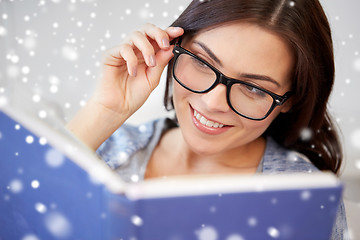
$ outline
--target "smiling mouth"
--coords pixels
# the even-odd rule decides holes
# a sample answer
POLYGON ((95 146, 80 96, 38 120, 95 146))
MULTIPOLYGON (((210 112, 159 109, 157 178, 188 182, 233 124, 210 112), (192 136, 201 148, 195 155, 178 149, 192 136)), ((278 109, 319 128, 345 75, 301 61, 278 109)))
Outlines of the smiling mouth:
POLYGON ((199 120, 200 123, 205 126, 213 128, 222 128, 227 125, 221 124, 223 123, 216 122, 209 120, 203 116, 194 109, 194 117, 199 120))

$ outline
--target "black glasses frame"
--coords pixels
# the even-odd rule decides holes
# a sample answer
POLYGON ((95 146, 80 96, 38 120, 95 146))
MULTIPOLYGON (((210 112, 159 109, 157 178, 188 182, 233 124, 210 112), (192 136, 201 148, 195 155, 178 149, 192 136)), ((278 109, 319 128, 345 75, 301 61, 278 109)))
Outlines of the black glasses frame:
POLYGON ((216 87, 220 83, 225 85, 227 90, 226 96, 228 104, 233 111, 239 115, 247 119, 259 121, 263 120, 269 116, 271 112, 276 108, 274 107, 284 104, 289 98, 293 93, 290 91, 281 96, 272 92, 255 85, 248 82, 235 79, 229 77, 223 74, 223 73, 213 66, 188 50, 180 46, 183 38, 179 38, 174 47, 173 52, 174 56, 174 60, 172 68, 172 74, 174 78, 181 86, 190 91, 194 93, 200 93, 198 94, 206 93, 210 91, 216 87), (273 102, 270 108, 263 118, 253 118, 242 114, 235 109, 232 105, 230 99, 230 91, 233 84, 242 84, 259 90, 264 92, 268 94, 273 98, 273 102), (207 66, 214 71, 216 75, 216 79, 214 83, 207 89, 202 91, 197 91, 190 88, 185 85, 176 77, 175 73, 175 69, 176 63, 178 59, 181 54, 185 54, 189 55, 198 60, 207 66))

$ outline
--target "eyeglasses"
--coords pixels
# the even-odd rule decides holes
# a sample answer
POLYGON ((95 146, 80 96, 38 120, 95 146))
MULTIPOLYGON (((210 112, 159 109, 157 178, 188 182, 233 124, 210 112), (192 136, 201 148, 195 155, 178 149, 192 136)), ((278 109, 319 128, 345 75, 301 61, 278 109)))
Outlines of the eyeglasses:
POLYGON ((227 89, 226 95, 228 104, 233 111, 239 115, 248 119, 260 121, 265 119, 273 111, 275 107, 284 104, 286 100, 290 97, 292 93, 288 92, 281 96, 253 84, 248 82, 227 77, 217 69, 196 55, 180 46, 181 42, 181 37, 176 44, 173 51, 174 55, 173 76, 180 85, 191 92, 200 94, 209 92, 213 89, 220 83, 225 85, 227 89))

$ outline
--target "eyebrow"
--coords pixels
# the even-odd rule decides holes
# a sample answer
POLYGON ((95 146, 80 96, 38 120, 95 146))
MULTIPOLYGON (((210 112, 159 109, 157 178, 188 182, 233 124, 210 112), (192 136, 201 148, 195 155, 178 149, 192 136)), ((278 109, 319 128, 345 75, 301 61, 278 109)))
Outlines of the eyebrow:
MULTIPOLYGON (((277 87, 281 87, 281 85, 276 81, 272 78, 268 76, 264 75, 253 74, 249 73, 242 73, 238 75, 241 78, 253 79, 258 80, 268 81, 275 84, 277 87)), ((209 56, 211 58, 220 66, 223 67, 223 65, 219 58, 203 43, 198 41, 194 41, 193 43, 201 47, 209 56)))
POLYGON ((201 47, 214 61, 222 67, 223 67, 223 64, 222 63, 212 51, 204 44, 200 42, 196 41, 193 42, 193 43, 201 47))
POLYGON ((275 84, 277 87, 281 87, 281 85, 276 81, 270 77, 264 75, 252 74, 244 73, 242 73, 238 75, 241 78, 245 78, 259 80, 268 81, 275 84))

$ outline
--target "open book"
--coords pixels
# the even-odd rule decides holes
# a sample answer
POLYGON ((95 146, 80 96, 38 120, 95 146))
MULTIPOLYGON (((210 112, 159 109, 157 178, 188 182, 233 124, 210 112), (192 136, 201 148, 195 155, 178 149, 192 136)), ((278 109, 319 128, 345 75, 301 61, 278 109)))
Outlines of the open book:
POLYGON ((126 183, 97 156, 68 133, 65 128, 30 115, 3 100, 0 109, 0 239, 36 240, 67 239, 101 240, 105 239, 142 240, 197 240, 299 239, 316 240, 329 238, 341 197, 342 185, 335 176, 329 173, 310 174, 241 176, 237 175, 190 177, 181 177, 152 180, 136 183, 126 183))

